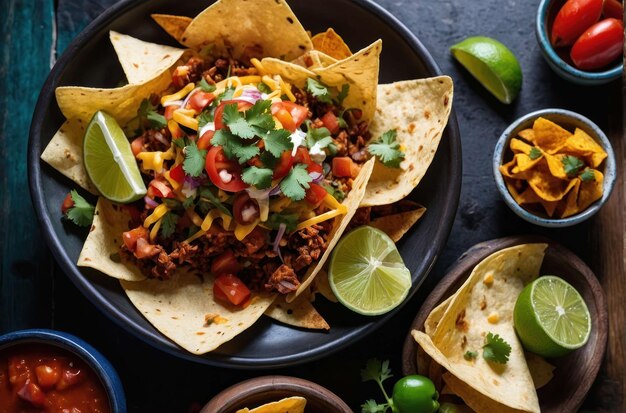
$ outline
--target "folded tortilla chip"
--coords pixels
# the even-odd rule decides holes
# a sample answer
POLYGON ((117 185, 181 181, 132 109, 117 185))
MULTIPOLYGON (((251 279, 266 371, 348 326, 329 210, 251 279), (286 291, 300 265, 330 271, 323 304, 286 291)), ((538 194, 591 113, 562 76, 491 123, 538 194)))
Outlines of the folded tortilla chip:
POLYGON ((281 58, 288 61, 296 58, 312 48, 312 44, 307 32, 302 26, 288 5, 284 0, 257 0, 253 1, 239 0, 219 0, 199 14, 190 22, 179 41, 190 48, 199 49, 211 48, 216 55, 222 54, 230 55, 237 58, 245 54, 247 48, 262 48, 262 56, 281 58))
POLYGON ((387 234, 394 242, 398 242, 421 217, 425 213, 426 208, 420 206, 417 209, 377 218, 373 219, 368 225, 381 230, 387 234))
POLYGON ((288 398, 287 398, 260 406, 251 410, 247 408, 238 410, 236 413, 304 413, 306 405, 306 399, 299 396, 293 396, 288 398))
POLYGON ((290 303, 286 302, 285 297, 280 297, 266 310, 265 314, 271 318, 286 324, 297 327, 309 329, 315 329, 328 330, 331 328, 326 321, 313 306, 308 295, 302 294, 290 303))
POLYGON ((405 81, 378 86, 378 100, 376 106, 376 113, 370 125, 371 139, 376 139, 391 128, 397 131, 397 139, 405 151, 405 159, 399 168, 390 168, 377 161, 371 178, 368 184, 367 191, 361 206, 387 205, 404 198, 418 185, 433 160, 451 110, 453 94, 452 78, 447 76, 405 81))
POLYGON ((280 75, 282 79, 300 88, 304 88, 307 79, 316 77, 314 73, 302 66, 289 62, 274 58, 265 58, 261 60, 261 64, 265 72, 271 76, 276 75, 280 75))
POLYGON ((332 28, 328 28, 325 32, 319 33, 313 36, 311 39, 314 49, 319 51, 335 59, 341 60, 353 55, 348 46, 343 40, 332 28))
POLYGON ((191 22, 192 18, 184 16, 171 15, 163 14, 151 14, 151 16, 156 23, 173 38, 180 42, 181 39, 184 32, 191 22))

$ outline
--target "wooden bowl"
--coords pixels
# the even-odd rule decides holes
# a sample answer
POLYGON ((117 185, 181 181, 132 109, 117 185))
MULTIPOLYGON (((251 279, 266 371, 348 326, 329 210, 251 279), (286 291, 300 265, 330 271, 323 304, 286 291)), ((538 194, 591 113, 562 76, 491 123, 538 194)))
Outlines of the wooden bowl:
POLYGON ((546 238, 535 236, 513 236, 484 242, 476 245, 462 255, 424 302, 417 314, 405 339, 402 356, 402 368, 405 375, 418 373, 418 365, 420 374, 425 374, 431 361, 430 357, 419 348, 410 333, 412 329, 424 330, 424 321, 433 308, 457 291, 476 265, 488 256, 499 250, 525 243, 544 242, 549 244, 540 273, 542 275, 556 275, 566 280, 581 294, 589 309, 592 321, 592 330, 587 344, 581 348, 562 358, 547 360, 556 367, 553 379, 546 385, 537 391, 541 409, 545 413, 573 412, 578 410, 597 375, 603 358, 607 343, 608 317, 604 293, 596 277, 586 264, 566 248, 546 238))
POLYGON ((352 413, 351 409, 336 395, 327 389, 315 383, 302 379, 293 377, 273 375, 260 377, 247 380, 234 385, 226 389, 217 395, 204 406, 200 413, 234 413, 239 409, 247 407, 251 409, 260 405, 280 400, 287 397, 296 396, 304 397, 307 401, 306 408, 306 413, 352 413))

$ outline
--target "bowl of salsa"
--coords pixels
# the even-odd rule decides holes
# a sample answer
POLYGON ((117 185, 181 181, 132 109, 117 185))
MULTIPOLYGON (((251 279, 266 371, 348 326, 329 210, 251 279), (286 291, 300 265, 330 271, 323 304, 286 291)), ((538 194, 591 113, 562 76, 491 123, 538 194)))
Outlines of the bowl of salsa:
POLYGON ((33 329, 13 332, 0 336, 0 409, 0 413, 22 412, 27 413, 36 412, 55 413, 60 412, 83 413, 126 413, 126 407, 124 391, 119 377, 110 362, 94 348, 82 340, 72 335, 54 330, 33 329))

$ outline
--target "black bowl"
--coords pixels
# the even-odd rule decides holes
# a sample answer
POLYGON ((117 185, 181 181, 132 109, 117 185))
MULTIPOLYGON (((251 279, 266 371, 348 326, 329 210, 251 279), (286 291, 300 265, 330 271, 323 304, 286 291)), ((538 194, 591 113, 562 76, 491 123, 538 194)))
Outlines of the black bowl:
MULTIPOLYGON (((114 30, 148 41, 176 45, 150 18, 151 12, 194 16, 210 2, 199 2, 156 0, 148 1, 128 0, 120 2, 97 18, 71 43, 50 74, 42 90, 34 113, 29 142, 29 179, 32 198, 46 240, 60 266, 82 292, 110 318, 131 333, 159 349, 193 361, 219 366, 254 368, 287 366, 320 358, 345 347, 372 332, 392 317, 395 311, 379 317, 358 316, 339 305, 318 300, 318 309, 331 325, 331 331, 327 333, 295 329, 264 318, 234 339, 207 355, 196 356, 186 352, 160 333, 135 309, 116 280, 96 272, 78 268, 75 264, 84 240, 84 233, 75 232, 62 224, 59 209, 64 197, 74 185, 39 159, 44 148, 64 120, 54 98, 55 87, 63 85, 114 87, 124 76, 109 41, 108 30, 114 30)), ((290 5, 305 27, 315 33, 333 26, 354 51, 379 38, 383 38, 383 51, 381 59, 381 83, 438 75, 440 70, 426 49, 410 31, 381 7, 369 1, 331 0, 293 0, 290 5)), ((426 214, 399 244, 400 252, 412 273, 413 287, 406 301, 414 294, 433 266, 447 240, 458 205, 461 181, 461 148, 457 122, 453 111, 434 160, 422 182, 410 197, 429 208, 426 214)))

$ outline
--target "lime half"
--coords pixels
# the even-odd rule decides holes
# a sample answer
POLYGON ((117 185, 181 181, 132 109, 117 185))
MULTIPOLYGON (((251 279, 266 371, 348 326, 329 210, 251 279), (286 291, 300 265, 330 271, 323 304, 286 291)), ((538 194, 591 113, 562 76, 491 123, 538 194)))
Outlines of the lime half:
POLYGON ((358 313, 365 315, 377 315, 385 313, 399 305, 407 295, 411 286, 411 274, 405 266, 401 257, 394 243, 387 234, 377 229, 367 226, 358 228, 344 236, 334 249, 329 266, 329 283, 338 300, 345 306, 358 313))
POLYGON ((518 61, 511 51, 501 43, 494 39, 487 37, 478 36, 468 38, 451 47, 451 53, 476 79, 500 101, 507 104, 511 103, 519 93, 522 83, 522 72, 518 61))
POLYGON ((569 284, 561 278, 554 276, 543 276, 526 286, 518 298, 514 310, 514 322, 517 333, 525 349, 545 357, 560 357, 575 349, 582 347, 588 340, 591 329, 591 320, 589 311, 581 295, 569 284))
POLYGON ((112 201, 120 203, 127 203, 132 202, 144 196, 147 192, 129 142, 120 126, 113 117, 102 111, 98 111, 94 115, 88 126, 85 134, 83 146, 84 164, 90 178, 102 196, 112 201))

